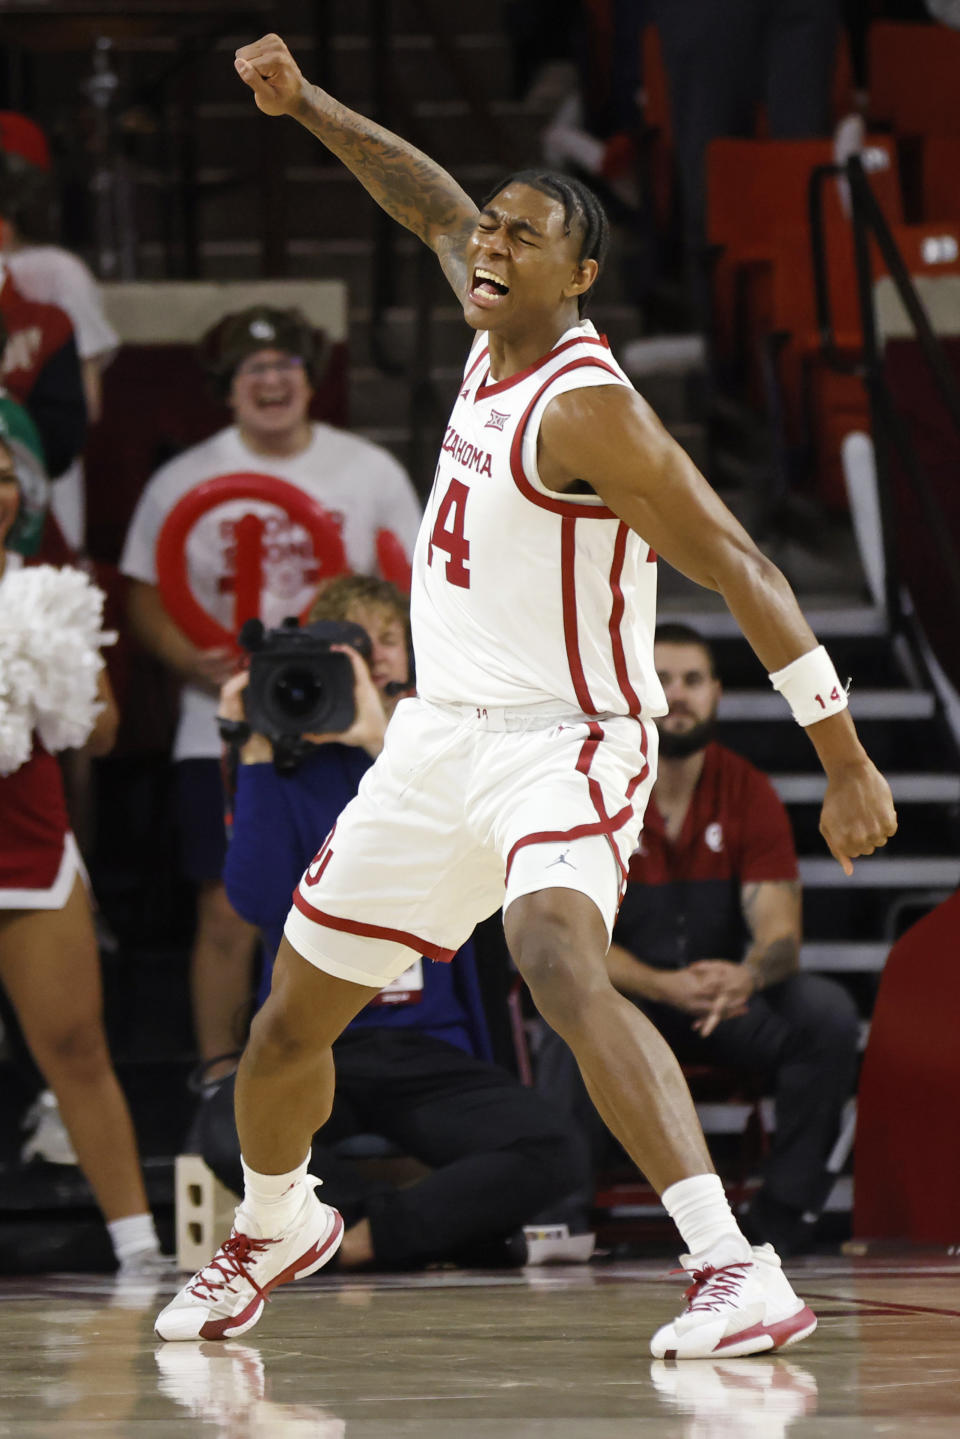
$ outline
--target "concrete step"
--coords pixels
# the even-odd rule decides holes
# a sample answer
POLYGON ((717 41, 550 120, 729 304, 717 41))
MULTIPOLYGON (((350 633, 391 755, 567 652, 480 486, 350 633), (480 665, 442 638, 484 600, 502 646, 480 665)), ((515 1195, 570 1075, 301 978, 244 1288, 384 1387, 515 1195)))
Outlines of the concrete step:
MULTIPOLYGON (((362 47, 369 43, 374 10, 373 0, 323 0, 322 28, 334 47, 362 47)), ((282 15, 277 18, 278 29, 296 57, 312 51, 317 31, 317 0, 283 0, 282 15)), ((392 0, 389 9, 389 42, 394 46, 425 35, 423 8, 413 0, 392 0)), ((254 39, 245 28, 237 26, 219 38, 216 46, 232 56, 234 49, 254 39)), ((476 34, 500 34, 495 24, 486 28, 482 21, 464 28, 468 39, 476 34)), ((317 83, 323 83, 322 77, 316 76, 317 83)))
MULTIPOLYGON (((614 1204, 607 1212, 608 1220, 653 1219, 667 1216, 651 1188, 649 1201, 614 1204)), ((839 1175, 824 1206, 824 1211, 829 1213, 848 1214, 853 1210, 853 1178, 849 1175, 839 1175)), ((749 1111, 745 1106, 741 1106, 743 1111, 739 1127, 741 1131, 749 1111)), ((631 1197, 636 1191, 637 1186, 630 1185, 631 1197)), ((701 1105, 696 1107, 700 1115, 701 1105)), ((707 1113, 708 1122, 712 1117, 707 1113)), ((703 1124, 705 1131, 708 1125, 703 1124)))
MULTIPOLYGON (((349 383, 351 425, 360 427, 387 426, 405 443, 410 437, 410 387, 406 378, 387 375, 374 366, 357 366, 352 363, 352 347, 349 383)), ((437 408, 447 414, 455 399, 462 371, 462 364, 432 366, 430 374, 437 393, 437 408)), ((700 427, 688 423, 673 430, 674 435, 696 462, 698 454, 706 445, 706 438, 700 427)), ((402 355, 410 352, 398 345, 396 353, 402 355)))
MULTIPOLYGON (((432 278, 434 295, 438 301, 432 308, 431 360, 434 366, 455 368, 461 373, 471 341, 471 333, 464 320, 461 307, 433 263, 428 262, 427 272, 432 278)), ((366 369, 378 361, 372 349, 370 328, 373 314, 370 306, 352 304, 350 335, 351 359, 356 379, 367 380, 366 369)), ((384 313, 383 333, 388 344, 399 355, 412 355, 416 344, 417 314, 411 305, 390 306, 384 313)), ((636 326, 636 314, 631 306, 597 306, 593 318, 598 328, 610 338, 615 352, 617 334, 627 333, 636 326)), ((684 432, 691 444, 695 444, 699 427, 690 426, 684 432)))
MULTIPOLYGON (((922 754, 924 769, 956 772, 957 760, 953 743, 937 719, 891 720, 887 718, 861 718, 857 719, 858 734, 866 750, 882 774, 910 772, 922 754)), ((807 733, 790 719, 787 711, 788 718, 782 723, 752 716, 732 721, 720 718, 717 731, 718 740, 745 755, 765 773, 817 771, 817 757, 807 733)))
MULTIPOLYGON (((434 36, 426 33, 393 33, 386 55, 387 72, 391 82, 408 103, 423 100, 454 101, 461 98, 458 81, 435 42, 434 36)), ((509 93, 511 57, 507 40, 501 33, 459 33, 452 38, 457 61, 480 89, 491 99, 506 99, 509 93)), ((366 113, 363 100, 372 93, 373 55, 369 37, 364 34, 342 34, 334 37, 330 59, 332 73, 321 82, 345 103, 366 113)), ((311 75, 312 48, 304 51, 305 72, 311 75)))
MULTIPOLYGON (((852 675, 855 687, 875 689, 917 687, 918 677, 914 667, 885 632, 873 635, 829 634, 828 646, 838 672, 844 679, 852 675)), ((768 683, 765 670, 738 629, 727 635, 709 635, 719 674, 727 689, 748 688, 765 688, 768 683)), ((805 610, 812 623, 823 620, 824 612, 805 605, 805 610)), ((691 622, 698 631, 706 634, 711 622, 709 616, 691 622)), ((702 591, 706 599, 713 597, 702 591)))
MULTIPOLYGON (((415 130, 411 138, 427 148, 433 157, 452 171, 459 165, 497 161, 504 172, 542 161, 540 139, 545 118, 518 101, 493 98, 489 103, 489 123, 483 122, 469 101, 455 94, 443 99, 430 97, 412 97, 408 108, 412 123, 404 124, 399 116, 393 123, 398 130, 415 130)), ((258 142, 256 131, 263 131, 264 119, 252 102, 247 103, 243 94, 203 102, 198 115, 198 139, 203 157, 229 155, 236 164, 243 162, 245 147, 258 142)), ((316 150, 319 142, 302 127, 286 124, 280 139, 280 126, 274 126, 277 146, 282 145, 295 161, 316 150)), ((365 116, 373 113, 374 105, 369 92, 343 96, 344 102, 365 116)))
MULTIPOLYGON (((895 803, 900 804, 960 804, 960 775, 937 773, 886 774, 895 803)), ((827 781, 823 773, 802 774, 775 774, 768 776, 781 800, 788 804, 821 804, 827 781)))
MULTIPOLYGON (((350 390, 350 408, 351 424, 360 427, 388 427, 409 440, 411 425, 411 393, 408 380, 403 376, 390 376, 369 368, 358 375, 351 371, 350 390)), ((455 400, 462 370, 458 367, 437 367, 430 374, 437 396, 436 411, 446 418, 455 400)))
MULTIPOLYGON (((938 803, 912 804, 896 800, 898 828, 895 835, 883 851, 884 855, 906 858, 934 855, 960 855, 960 805, 938 803)), ((819 828, 820 804, 789 805, 794 841, 798 855, 822 858, 826 852, 823 838, 819 828)))
MULTIPOLYGON (((372 22, 373 6, 370 0, 325 0, 326 22, 330 31, 337 34, 368 34, 372 22)), ((416 33, 423 28, 423 9, 412 0, 393 0, 390 9, 390 29, 392 33, 416 33)))
MULTIPOLYGON (((856 720, 913 721, 932 718, 935 711, 935 700, 933 694, 925 691, 903 690, 864 690, 851 693, 849 703, 850 712, 856 720)), ((718 718, 725 721, 780 721, 793 723, 791 713, 782 696, 773 691, 735 691, 724 693, 719 701, 718 718)))
MULTIPOLYGON (((353 303, 370 304, 372 241, 344 238, 331 240, 308 238, 289 241, 286 248, 287 278, 306 279, 340 279, 346 283, 353 303)), ((220 280, 260 278, 262 274, 260 241, 249 234, 245 225, 245 233, 216 240, 203 240, 199 246, 201 277, 220 280)), ((137 248, 138 278, 146 280, 165 277, 165 252, 160 240, 144 240, 137 248)), ((399 291, 408 293, 417 280, 416 252, 419 244, 412 238, 400 240, 397 271, 399 291)), ((439 287, 446 289, 441 274, 437 281, 439 287)))
MULTIPOLYGON (((888 630, 886 618, 881 609, 871 605, 858 605, 818 606, 805 607, 805 616, 817 635, 824 640, 839 636, 858 639, 873 636, 887 636, 888 630)), ((708 608, 707 591, 697 590, 698 595, 704 596, 704 609, 700 610, 674 608, 669 615, 671 620, 690 624, 709 640, 742 639, 742 632, 732 614, 720 602, 717 608, 708 608)))
POLYGON ((886 942, 865 943, 857 941, 806 943, 801 947, 800 964, 803 970, 827 973, 857 973, 864 972, 875 973, 883 970, 890 947, 886 942))
POLYGON ((953 890, 960 882, 960 858, 933 856, 890 857, 876 854, 854 863, 853 875, 847 876, 833 858, 804 858, 799 861, 800 877, 804 887, 878 889, 889 891, 900 889, 953 890))

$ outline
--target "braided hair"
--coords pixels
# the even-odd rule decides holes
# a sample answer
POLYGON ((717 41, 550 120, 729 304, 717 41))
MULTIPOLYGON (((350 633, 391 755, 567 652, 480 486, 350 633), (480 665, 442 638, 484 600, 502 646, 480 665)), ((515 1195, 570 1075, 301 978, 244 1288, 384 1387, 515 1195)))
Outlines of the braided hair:
MULTIPOLYGON (((577 264, 587 259, 595 259, 598 265, 598 278, 605 259, 609 241, 609 225, 605 211, 595 192, 581 180, 558 172, 534 169, 527 169, 512 174, 499 183, 481 202, 481 209, 485 207, 510 184, 521 184, 538 191, 557 201, 564 207, 565 234, 570 234, 575 222, 582 232, 577 264)), ((592 287, 578 296, 578 313, 583 316, 592 287)))

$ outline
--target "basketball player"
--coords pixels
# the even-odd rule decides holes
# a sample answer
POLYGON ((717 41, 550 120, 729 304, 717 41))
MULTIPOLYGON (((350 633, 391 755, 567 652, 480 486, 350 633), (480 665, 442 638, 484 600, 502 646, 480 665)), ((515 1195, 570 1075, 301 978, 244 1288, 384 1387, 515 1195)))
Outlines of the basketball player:
POLYGON ((812 1332, 816 1317, 793 1292, 771 1247, 753 1249, 740 1233, 714 1171, 681 1070, 651 1024, 610 985, 603 960, 657 764, 655 718, 667 710, 652 660, 657 553, 706 587, 719 591, 814 744, 828 778, 820 828, 831 851, 848 874, 855 856, 872 853, 897 827, 889 790, 858 742, 840 682, 779 571, 765 559, 640 398, 580 310, 604 258, 605 220, 591 192, 564 178, 525 173, 506 182, 479 211, 451 177, 423 154, 305 81, 283 42, 272 34, 237 52, 236 68, 265 114, 294 116, 348 166, 383 209, 433 247, 476 335, 445 438, 415 557, 412 615, 420 697, 398 705, 381 755, 301 881, 275 966, 272 993, 257 1017, 236 1080, 236 1108, 246 1187, 230 1239, 157 1318, 164 1339, 233 1338, 257 1322, 269 1289, 326 1264, 341 1240, 341 1217, 317 1199, 305 1165, 311 1137, 327 1117, 334 1081, 330 1045, 350 1019, 417 954, 447 960, 479 920, 503 904, 508 945, 542 1015, 573 1049, 597 1110, 658 1192, 690 1252, 682 1261, 694 1277, 684 1312, 653 1337, 656 1357, 732 1356, 785 1347, 812 1332))

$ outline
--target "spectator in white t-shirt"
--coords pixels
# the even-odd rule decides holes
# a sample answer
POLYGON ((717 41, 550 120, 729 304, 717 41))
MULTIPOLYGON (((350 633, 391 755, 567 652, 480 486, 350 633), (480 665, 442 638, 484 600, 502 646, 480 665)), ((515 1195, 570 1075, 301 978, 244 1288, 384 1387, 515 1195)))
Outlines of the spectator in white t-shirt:
MULTIPOLYGON (((172 509, 201 483, 221 476, 260 473, 294 485, 324 508, 342 541, 347 568, 360 573, 377 573, 377 533, 392 532, 409 557, 419 524, 420 506, 405 470, 390 454, 368 441, 309 418, 308 409, 320 366, 321 338, 298 312, 258 306, 226 318, 202 344, 216 381, 233 412, 235 423, 166 463, 146 484, 127 533, 120 568, 131 580, 129 616, 139 641, 184 681, 174 750, 184 870, 198 885, 198 920, 192 962, 193 1011, 199 1053, 211 1081, 229 1071, 233 1061, 213 1062, 240 1049, 250 992, 254 932, 229 906, 221 880, 225 843, 216 710, 219 686, 236 668, 235 654, 227 647, 204 648, 185 633, 166 610, 158 584, 157 540, 172 509)), ((234 632, 236 522, 251 510, 264 517, 270 532, 263 558, 260 616, 269 627, 305 609, 317 587, 312 545, 306 531, 268 501, 232 500, 218 506, 197 520, 187 540, 187 570, 191 591, 202 606, 227 631, 234 632)))
MULTIPOLYGON (((97 281, 80 257, 52 242, 57 232, 55 195, 51 174, 37 162, 42 154, 39 150, 30 162, 8 147, 7 131, 0 129, 0 142, 4 147, 0 157, 0 251, 20 293, 30 300, 58 306, 71 318, 81 368, 88 423, 95 424, 101 416, 102 374, 118 348, 119 337, 107 318, 97 281)), ((81 554, 85 548, 86 512, 83 463, 78 456, 54 481, 50 505, 67 546, 81 554)))

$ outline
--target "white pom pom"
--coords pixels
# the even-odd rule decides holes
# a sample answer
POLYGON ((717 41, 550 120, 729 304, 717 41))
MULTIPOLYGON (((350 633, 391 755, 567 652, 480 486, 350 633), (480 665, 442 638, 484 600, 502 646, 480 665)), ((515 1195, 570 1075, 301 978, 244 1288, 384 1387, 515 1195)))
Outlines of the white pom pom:
POLYGON ((103 666, 101 646, 114 642, 117 635, 101 630, 104 594, 79 570, 40 566, 8 572, 3 579, 0 600, 0 776, 11 773, 25 762, 31 752, 34 730, 50 753, 84 744, 102 707, 97 698, 98 679, 103 666))

